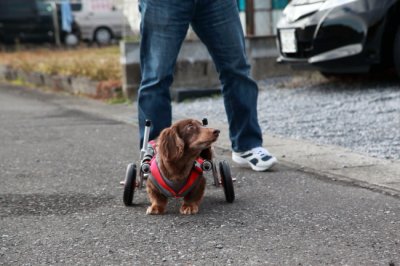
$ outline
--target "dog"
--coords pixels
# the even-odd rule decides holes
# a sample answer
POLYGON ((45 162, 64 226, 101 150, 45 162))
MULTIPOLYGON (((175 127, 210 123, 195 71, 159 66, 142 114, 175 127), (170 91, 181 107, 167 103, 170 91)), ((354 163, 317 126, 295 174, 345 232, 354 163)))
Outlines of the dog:
MULTIPOLYGON (((192 119, 185 119, 176 122, 169 127, 163 130, 155 142, 155 158, 158 168, 166 183, 172 184, 172 187, 181 187, 188 183, 188 178, 192 173, 196 161, 199 157, 205 160, 211 161, 213 155, 211 147, 213 143, 217 140, 221 130, 205 127, 199 121, 192 119)), ((187 194, 183 196, 183 203, 180 208, 180 213, 187 215, 198 213, 200 204, 204 194, 206 183, 205 177, 202 174, 201 170, 190 190, 187 194)), ((148 178, 146 186, 147 193, 151 204, 147 210, 146 214, 164 214, 168 200, 168 198, 154 179, 155 178, 148 178)))

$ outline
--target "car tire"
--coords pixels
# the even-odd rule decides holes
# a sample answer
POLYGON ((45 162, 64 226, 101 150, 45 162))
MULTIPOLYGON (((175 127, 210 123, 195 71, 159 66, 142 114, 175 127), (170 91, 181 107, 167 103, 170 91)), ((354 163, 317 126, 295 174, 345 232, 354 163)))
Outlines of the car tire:
POLYGON ((393 62, 396 73, 399 78, 400 76, 400 24, 397 28, 394 41, 393 48, 393 62))
POLYGON ((79 39, 77 35, 72 33, 70 33, 66 35, 64 39, 64 44, 69 47, 74 47, 78 45, 79 43, 79 39))
POLYGON ((94 41, 99 45, 108 45, 111 43, 113 36, 111 30, 110 30, 106 28, 100 28, 96 30, 94 34, 94 41))

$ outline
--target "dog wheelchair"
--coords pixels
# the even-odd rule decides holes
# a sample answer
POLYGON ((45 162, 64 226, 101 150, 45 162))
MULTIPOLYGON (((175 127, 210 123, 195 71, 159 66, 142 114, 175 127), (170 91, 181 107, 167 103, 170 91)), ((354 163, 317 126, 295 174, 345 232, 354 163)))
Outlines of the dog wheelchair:
MULTIPOLYGON (((126 206, 132 206, 135 190, 141 190, 145 187, 145 183, 149 177, 150 174, 152 174, 150 162, 155 153, 151 142, 149 144, 149 137, 151 124, 151 120, 146 120, 145 124, 144 139, 140 154, 140 166, 138 170, 135 162, 128 164, 126 171, 123 194, 123 201, 126 206), (139 175, 136 174, 139 170, 139 175)), ((214 186, 223 188, 225 198, 228 203, 232 203, 235 198, 234 188, 233 184, 234 180, 231 175, 230 167, 226 161, 219 161, 218 164, 219 172, 217 169, 217 162, 214 158, 212 161, 206 160, 201 160, 195 168, 202 174, 203 172, 211 172, 212 176, 213 176, 214 186)), ((203 126, 207 126, 208 122, 206 118, 202 119, 203 126)))

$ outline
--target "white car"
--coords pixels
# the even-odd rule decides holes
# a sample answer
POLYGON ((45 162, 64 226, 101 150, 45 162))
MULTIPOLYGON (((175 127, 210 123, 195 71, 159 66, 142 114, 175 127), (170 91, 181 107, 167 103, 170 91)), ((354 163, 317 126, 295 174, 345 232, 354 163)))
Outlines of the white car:
POLYGON ((113 0, 81 0, 71 2, 72 11, 76 22, 80 28, 81 38, 84 40, 96 42, 101 45, 110 44, 113 39, 117 39, 122 37, 124 29, 129 28, 127 20, 123 13, 123 11, 115 5, 113 0))

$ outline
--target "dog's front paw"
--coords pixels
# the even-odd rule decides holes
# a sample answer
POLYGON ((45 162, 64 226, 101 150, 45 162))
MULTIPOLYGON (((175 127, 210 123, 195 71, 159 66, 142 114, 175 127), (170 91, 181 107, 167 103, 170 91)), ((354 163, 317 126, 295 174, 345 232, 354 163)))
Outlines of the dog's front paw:
POLYGON ((198 205, 193 205, 195 204, 191 205, 183 204, 180 209, 180 213, 186 215, 197 214, 199 210, 199 209, 198 205))
POLYGON ((146 214, 149 215, 149 214, 151 215, 155 215, 164 214, 164 208, 163 208, 159 206, 149 206, 147 209, 146 214))

